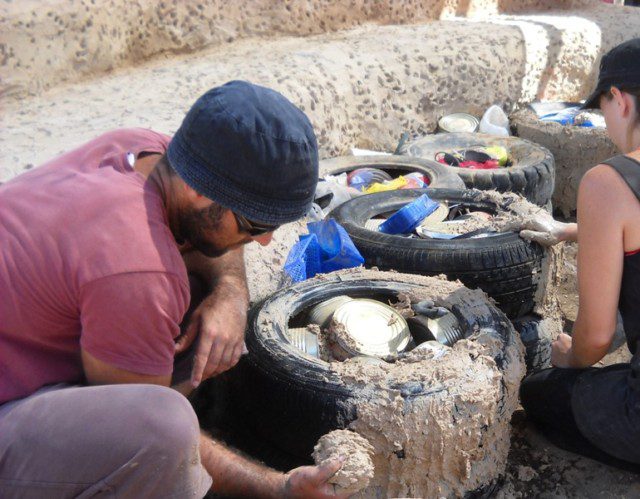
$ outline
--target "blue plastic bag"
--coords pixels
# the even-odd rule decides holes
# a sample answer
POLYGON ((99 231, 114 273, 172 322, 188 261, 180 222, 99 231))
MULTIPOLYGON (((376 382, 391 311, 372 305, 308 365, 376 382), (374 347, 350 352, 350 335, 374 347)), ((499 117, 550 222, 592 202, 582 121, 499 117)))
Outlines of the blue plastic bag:
POLYGON ((360 266, 364 263, 364 259, 356 248, 345 230, 333 219, 306 224, 310 234, 301 236, 299 241, 294 245, 290 251, 284 266, 284 270, 291 278, 293 282, 298 282, 314 276, 318 273, 326 273, 341 269, 360 266))
POLYGON ((578 105, 573 107, 569 107, 558 112, 545 115, 541 117, 541 121, 549 121, 558 123, 564 125, 572 125, 577 114, 581 112, 581 109, 578 105))

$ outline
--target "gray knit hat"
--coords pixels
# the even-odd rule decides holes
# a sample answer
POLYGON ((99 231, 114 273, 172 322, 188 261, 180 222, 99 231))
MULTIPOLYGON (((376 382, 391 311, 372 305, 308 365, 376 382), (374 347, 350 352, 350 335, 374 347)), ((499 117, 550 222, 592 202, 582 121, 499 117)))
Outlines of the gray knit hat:
POLYGON ((273 225, 278 225, 299 219, 307 213, 312 203, 318 178, 318 155, 316 138, 307 116, 277 91, 242 81, 232 81, 222 86, 214 88, 202 95, 190 109, 168 147, 167 156, 170 164, 185 182, 199 193, 251 220, 273 225))

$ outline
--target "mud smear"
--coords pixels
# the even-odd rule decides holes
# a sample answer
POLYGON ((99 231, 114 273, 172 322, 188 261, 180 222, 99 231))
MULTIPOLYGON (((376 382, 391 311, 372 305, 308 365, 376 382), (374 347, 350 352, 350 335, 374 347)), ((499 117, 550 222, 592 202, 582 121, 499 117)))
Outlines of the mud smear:
POLYGON ((353 431, 345 430, 335 430, 321 437, 314 449, 312 456, 317 464, 321 464, 329 459, 342 456, 346 459, 340 470, 328 482, 335 485, 337 493, 343 493, 354 494, 366 488, 369 484, 374 475, 374 467, 372 459, 374 449, 367 440, 353 431))
MULTIPOLYGON (((536 273, 535 279, 537 284, 536 293, 534 297, 535 306, 534 312, 546 319, 557 322, 556 327, 561 329, 562 318, 559 296, 562 280, 562 263, 564 259, 564 242, 545 249, 540 272, 536 273)), ((510 230, 518 231, 527 221, 549 215, 546 210, 527 201, 519 196, 509 193, 498 193, 490 190, 486 195, 490 197, 500 205, 508 207, 508 212, 496 218, 496 229, 501 231, 510 230)))
MULTIPOLYGON (((373 446, 374 477, 362 493, 363 497, 382 497, 397 496, 412 497, 459 496, 488 484, 504 473, 510 438, 510 418, 518 403, 518 387, 524 373, 523 348, 518 338, 512 334, 506 346, 495 330, 476 327, 471 336, 457 342, 452 348, 444 347, 440 351, 414 350, 391 363, 367 364, 352 361, 331 363, 330 368, 344 383, 358 388, 356 401, 357 419, 348 427, 364 438, 373 446)), ((412 303, 430 298, 437 306, 466 308, 468 316, 486 313, 486 296, 482 291, 465 289, 460 283, 439 278, 386 273, 388 279, 410 282, 425 286, 408 294, 412 303)), ((357 271, 364 278, 381 278, 378 271, 357 271)))

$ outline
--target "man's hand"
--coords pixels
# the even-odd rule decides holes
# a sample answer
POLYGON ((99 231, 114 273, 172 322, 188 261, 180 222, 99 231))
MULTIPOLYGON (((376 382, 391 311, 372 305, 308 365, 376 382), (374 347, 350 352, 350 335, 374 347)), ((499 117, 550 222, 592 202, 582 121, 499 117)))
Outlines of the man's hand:
POLYGON ((561 333, 558 337, 552 344, 551 362, 553 366, 563 368, 569 368, 573 367, 572 362, 572 337, 565 333, 561 333))
POLYGON ((327 481, 341 468, 345 460, 336 458, 328 460, 317 466, 305 466, 294 469, 285 475, 284 491, 283 496, 286 498, 302 498, 315 499, 336 498, 345 499, 351 494, 340 493, 336 492, 335 487, 327 481))
POLYGON ((186 350, 198 336, 198 343, 191 378, 192 386, 197 387, 204 380, 221 373, 233 367, 238 361, 244 349, 244 336, 247 315, 246 302, 243 298, 235 297, 233 288, 226 292, 218 287, 217 292, 206 297, 193 313, 191 320, 185 332, 176 342, 176 353, 180 353, 186 350))
POLYGON ((209 258, 196 251, 191 251, 182 255, 188 272, 200 278, 202 282, 209 283, 208 295, 195 310, 184 334, 176 340, 175 354, 185 351, 193 342, 195 338, 199 338, 190 382, 195 389, 203 380, 228 370, 237 363, 244 349, 244 335, 249 298, 244 265, 244 255, 242 246, 216 258, 209 258))

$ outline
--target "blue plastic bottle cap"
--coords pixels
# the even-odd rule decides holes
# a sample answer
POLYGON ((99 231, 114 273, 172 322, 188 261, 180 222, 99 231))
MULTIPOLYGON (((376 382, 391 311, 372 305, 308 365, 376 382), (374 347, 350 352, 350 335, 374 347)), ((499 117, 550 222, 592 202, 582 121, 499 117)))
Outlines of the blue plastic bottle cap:
POLYGON ((413 231, 419 225, 422 220, 433 212, 438 208, 439 204, 428 197, 427 193, 419 197, 419 198, 403 207, 379 226, 378 231, 388 234, 407 234, 413 231))

